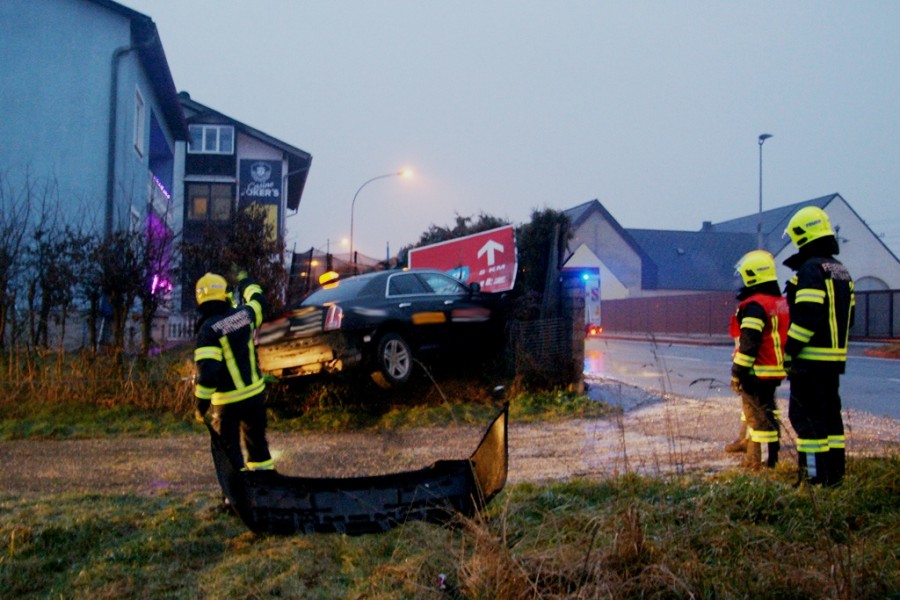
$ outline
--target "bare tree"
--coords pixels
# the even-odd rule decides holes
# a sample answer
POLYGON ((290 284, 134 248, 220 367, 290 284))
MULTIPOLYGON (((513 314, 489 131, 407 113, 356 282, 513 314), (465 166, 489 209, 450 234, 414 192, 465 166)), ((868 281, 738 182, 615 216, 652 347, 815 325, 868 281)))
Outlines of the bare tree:
POLYGON ((284 244, 282 239, 276 237, 271 226, 266 223, 263 212, 245 209, 237 212, 226 228, 208 225, 198 241, 182 243, 182 256, 186 272, 196 277, 206 272, 216 272, 233 278, 239 270, 245 270, 263 287, 273 314, 283 310, 287 275, 284 260, 284 244))
POLYGON ((29 220, 30 204, 27 200, 27 187, 18 194, 4 174, 0 171, 0 350, 5 349, 8 337, 15 338, 14 332, 8 332, 11 315, 17 300, 14 283, 20 275, 24 267, 21 254, 29 220))
POLYGON ((109 306, 109 320, 112 330, 112 347, 115 352, 121 352, 125 346, 125 334, 128 316, 143 283, 139 233, 129 230, 118 230, 98 243, 93 258, 97 267, 95 274, 98 279, 97 286, 103 296, 107 299, 109 306))
POLYGON ((153 319, 168 300, 172 286, 171 282, 177 271, 177 258, 176 251, 178 247, 174 242, 174 236, 168 228, 162 225, 162 221, 148 220, 145 235, 139 239, 137 245, 141 275, 141 283, 136 297, 141 301, 141 354, 148 355, 153 345, 152 332, 153 319))

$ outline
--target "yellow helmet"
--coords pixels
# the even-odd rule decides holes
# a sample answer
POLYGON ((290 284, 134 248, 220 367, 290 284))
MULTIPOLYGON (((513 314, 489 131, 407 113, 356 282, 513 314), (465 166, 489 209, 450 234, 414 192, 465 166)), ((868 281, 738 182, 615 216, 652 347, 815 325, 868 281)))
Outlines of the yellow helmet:
POLYGON ((808 206, 798 210, 791 218, 784 233, 788 235, 798 249, 810 242, 817 239, 834 234, 827 215, 822 209, 814 206, 808 206))
POLYGON ((769 252, 762 250, 754 250, 744 255, 735 266, 736 271, 741 277, 745 287, 753 286, 770 281, 777 281, 776 267, 773 256, 769 252))
POLYGON ((212 273, 207 273, 197 281, 195 288, 197 305, 200 305, 208 301, 227 301, 227 281, 223 276, 212 273))

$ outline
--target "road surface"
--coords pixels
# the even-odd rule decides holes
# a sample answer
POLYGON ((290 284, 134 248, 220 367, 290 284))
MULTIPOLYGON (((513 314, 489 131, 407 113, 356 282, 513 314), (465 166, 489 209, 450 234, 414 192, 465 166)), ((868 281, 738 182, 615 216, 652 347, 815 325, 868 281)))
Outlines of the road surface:
MULTIPOLYGON (((640 387, 703 400, 729 394, 730 368, 732 347, 725 345, 704 345, 698 344, 624 340, 599 337, 588 339, 585 346, 585 375, 610 378, 640 387)), ((852 343, 846 371, 841 381, 841 395, 844 408, 866 412, 878 416, 900 419, 900 360, 866 356, 862 345, 852 343)), ((788 383, 778 388, 778 396, 786 399, 788 395, 788 383)))

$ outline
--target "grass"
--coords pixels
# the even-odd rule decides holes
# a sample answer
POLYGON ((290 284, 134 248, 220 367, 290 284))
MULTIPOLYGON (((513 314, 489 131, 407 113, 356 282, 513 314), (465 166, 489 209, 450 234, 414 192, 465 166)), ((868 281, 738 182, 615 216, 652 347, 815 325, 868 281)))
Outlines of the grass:
MULTIPOLYGON (((105 437, 121 435, 148 436, 204 432, 203 427, 193 423, 192 370, 189 349, 153 358, 103 357, 88 355, 0 355, 0 411, 0 440, 27 439, 72 439, 105 437)), ((447 425, 481 425, 493 417, 500 402, 491 392, 492 384, 463 377, 449 377, 436 384, 425 376, 396 391, 382 390, 367 378, 346 377, 342 378, 305 378, 269 384, 268 395, 270 429, 277 431, 317 431, 384 430, 447 425)), ((613 408, 572 392, 552 390, 514 393, 510 399, 510 417, 520 422, 545 421, 577 417, 595 418, 609 415, 613 408)))
MULTIPOLYGON (((153 496, 111 494, 18 496, 14 490, 0 490, 0 598, 241 597, 367 598, 900 598, 900 457, 851 459, 844 486, 832 489, 793 485, 795 475, 786 468, 755 475, 730 470, 709 478, 692 474, 657 478, 628 474, 616 478, 510 485, 478 516, 441 527, 416 521, 382 534, 356 537, 328 534, 270 537, 253 535, 232 515, 217 511, 218 493, 165 493, 153 496), (438 589, 442 573, 448 589, 438 589)), ((203 428, 191 422, 192 405, 185 356, 173 355, 149 361, 79 357, 0 357, 6 389, 0 402, 0 440, 200 434, 203 428)), ((484 384, 448 379, 436 386, 420 382, 397 394, 349 380, 272 386, 272 428, 288 430, 388 429, 485 422, 498 404, 484 384)), ((567 391, 517 392, 510 397, 511 419, 522 422, 610 416, 610 408, 567 391)))
POLYGON ((890 458, 855 460, 845 485, 837 490, 795 486, 783 475, 753 476, 734 471, 711 478, 688 476, 664 480, 631 475, 603 481, 576 480, 546 485, 522 484, 508 487, 481 515, 444 527, 416 522, 376 535, 350 537, 332 534, 272 537, 251 535, 235 517, 215 510, 215 497, 200 494, 151 497, 57 495, 25 500, 9 495, 0 497, 0 587, 3 597, 29 598, 210 597, 403 598, 517 598, 720 598, 743 597, 814 598, 896 598, 900 587, 900 477, 900 460, 890 458), (450 591, 437 589, 440 574, 444 574, 450 591))

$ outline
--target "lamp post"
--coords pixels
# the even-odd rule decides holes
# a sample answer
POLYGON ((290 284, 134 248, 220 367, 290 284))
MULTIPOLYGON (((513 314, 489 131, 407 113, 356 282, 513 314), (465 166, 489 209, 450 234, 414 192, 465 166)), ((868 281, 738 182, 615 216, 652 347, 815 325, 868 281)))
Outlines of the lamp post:
POLYGON ((350 236, 349 240, 350 250, 349 260, 355 267, 354 250, 354 246, 353 242, 354 238, 354 213, 356 200, 361 190, 369 184, 377 180, 395 176, 408 177, 412 175, 412 171, 408 169, 405 169, 401 171, 385 174, 374 177, 366 181, 359 187, 354 195, 351 205, 350 236))
POLYGON ((762 226, 762 210, 763 202, 762 179, 762 148, 765 141, 773 136, 771 134, 765 133, 758 136, 759 154, 759 203, 758 212, 757 235, 757 241, 758 249, 763 249, 762 226))

